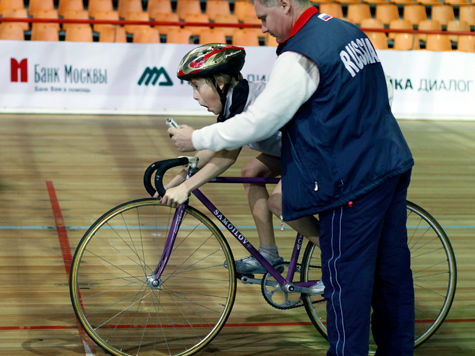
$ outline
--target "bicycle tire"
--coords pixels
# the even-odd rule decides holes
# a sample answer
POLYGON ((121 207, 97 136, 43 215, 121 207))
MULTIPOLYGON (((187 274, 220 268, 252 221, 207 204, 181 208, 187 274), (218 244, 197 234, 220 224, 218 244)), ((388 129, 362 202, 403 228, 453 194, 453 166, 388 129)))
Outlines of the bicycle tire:
MULTIPOLYGON (((457 278, 457 270, 455 256, 449 239, 444 230, 436 220, 426 210, 408 200, 407 205, 407 215, 408 245, 411 252, 411 267, 413 275, 415 294, 415 337, 414 348, 418 347, 429 339, 443 323, 451 307, 455 294, 457 278)), ((327 339, 326 320, 326 303, 322 296, 315 296, 303 295, 302 299, 307 313, 313 324, 320 334, 327 339)), ((301 277, 303 281, 321 279, 320 254, 315 245, 309 242, 305 250, 302 265, 301 277)), ((370 354, 374 353, 376 348, 371 335, 370 348, 370 354)))
POLYGON ((72 261, 69 286, 72 304, 79 322, 90 337, 106 351, 115 355, 191 355, 203 349, 219 332, 224 325, 231 311, 235 299, 236 283, 233 255, 226 240, 221 232, 211 220, 193 207, 187 207, 169 260, 161 278, 162 284, 159 289, 150 287, 146 283, 147 276, 153 273, 160 258, 175 210, 161 204, 155 199, 139 199, 121 204, 100 217, 88 230, 79 242, 72 261), (224 268, 224 261, 232 268, 224 268))

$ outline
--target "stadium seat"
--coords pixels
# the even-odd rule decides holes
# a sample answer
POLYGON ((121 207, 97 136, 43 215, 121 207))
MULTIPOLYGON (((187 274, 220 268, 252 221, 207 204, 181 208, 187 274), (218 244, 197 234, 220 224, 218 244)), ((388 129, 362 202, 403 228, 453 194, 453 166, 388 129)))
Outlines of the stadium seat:
MULTIPOLYGON (((108 10, 110 11, 96 11, 94 14, 94 19, 97 20, 119 20, 119 16, 117 11, 113 10, 108 10)), ((101 32, 103 28, 108 27, 113 28, 117 25, 111 24, 96 24, 96 22, 93 26, 93 30, 99 32, 101 32)))
POLYGON ((448 35, 430 34, 428 36, 427 34, 426 45, 426 50, 435 51, 451 51, 452 49, 451 43, 448 35))
POLYGON ((415 26, 422 21, 423 21, 427 19, 426 9, 424 5, 416 4, 418 5, 405 5, 403 11, 403 18, 411 23, 411 25, 415 26))
POLYGON ((411 50, 420 49, 419 41, 417 40, 415 35, 411 34, 403 33, 397 33, 394 39, 394 49, 397 50, 411 50))
POLYGON ((216 16, 221 15, 231 15, 229 4, 227 0, 207 0, 206 5, 206 14, 211 21, 215 21, 216 16))
POLYGON ((391 3, 393 3, 399 6, 411 5, 416 4, 416 1, 414 0, 392 0, 391 3))
MULTIPOLYGON (((237 18, 233 15, 231 14, 227 15, 223 14, 218 14, 213 22, 219 24, 225 24, 223 23, 230 24, 237 24, 238 22, 237 18)), ((232 36, 233 33, 235 29, 235 27, 215 27, 222 29, 225 33, 226 36, 232 36)))
POLYGON ((92 30, 91 26, 87 24, 78 24, 74 26, 70 26, 66 32, 65 40, 67 41, 76 42, 91 42, 93 41, 92 30))
POLYGON ((28 7, 28 11, 30 15, 35 16, 38 11, 49 10, 55 10, 54 4, 53 0, 30 0, 29 3, 28 7))
MULTIPOLYGON (((89 19, 88 12, 85 10, 64 10, 63 14, 63 18, 66 19, 83 20, 87 20, 89 19)), ((68 30, 66 29, 73 24, 70 23, 63 23, 62 27, 63 27, 64 30, 68 30)))
POLYGON ((245 28, 243 29, 236 29, 233 34, 232 43, 233 45, 242 46, 259 46, 259 37, 264 36, 260 29, 252 28, 245 28))
POLYGON ((361 1, 359 0, 334 0, 339 3, 348 5, 349 4, 358 3, 361 1))
POLYGON ((5 9, 22 9, 26 8, 24 6, 23 0, 0 0, 0 14, 2 14, 5 9))
POLYGON ((202 14, 200 2, 199 0, 177 0, 177 5, 176 12, 181 20, 184 20, 187 15, 192 14, 202 14))
POLYGON ((437 5, 431 7, 431 19, 439 21, 439 23, 443 26, 447 26, 448 22, 449 22, 455 19, 453 7, 449 5, 437 5))
MULTIPOLYGON (((27 18, 28 16, 26 8, 14 9, 9 8, 11 9, 4 9, 2 15, 4 16, 2 17, 21 18, 27 18)), ((15 24, 17 24, 25 31, 29 30, 29 23, 27 22, 15 22, 15 24)))
POLYGON ((189 44, 190 42, 191 33, 189 30, 180 28, 171 28, 167 34, 166 32, 166 42, 168 43, 189 44))
POLYGON ((155 28, 147 27, 143 27, 140 29, 136 29, 133 33, 133 42, 136 43, 158 43, 160 42, 159 33, 157 29, 155 28))
POLYGON ((389 25, 389 24, 392 20, 396 20, 399 19, 399 13, 397 5, 389 3, 386 3, 382 4, 376 4, 375 18, 381 21, 385 25, 389 25))
MULTIPOLYGON (((174 13, 163 13, 155 12, 157 13, 153 13, 153 15, 152 19, 157 22, 161 21, 166 22, 179 22, 178 14, 174 13)), ((160 34, 165 34, 167 33, 169 29, 177 28, 177 26, 161 25, 154 25, 153 27, 157 29, 158 30, 160 34)))
POLYGON ((99 29, 99 42, 116 42, 123 43, 127 42, 126 39, 126 34, 124 28, 119 26, 110 26, 108 27, 103 27, 99 29))
POLYGON ((362 20, 369 18, 371 18, 371 14, 369 5, 365 3, 355 3, 353 4, 348 4, 347 20, 355 24, 360 24, 362 20))
MULTIPOLYGON (((198 23, 209 24, 209 21, 207 15, 200 13, 189 13, 183 19, 185 23, 198 23)), ((204 26, 202 26, 185 25, 184 27, 191 31, 192 35, 194 35, 198 36, 199 34, 202 30, 208 28, 204 26)))
MULTIPOLYGON (((463 21, 453 20, 454 21, 450 21, 447 25, 447 31, 452 31, 463 32, 467 31, 468 32, 470 31, 470 27, 467 22, 463 21)), ((450 39, 454 42, 458 42, 458 40, 459 36, 455 35, 450 35, 450 39)))
MULTIPOLYGON (((124 14, 124 20, 131 21, 143 21, 147 22, 150 21, 149 17, 147 12, 142 11, 138 12, 132 11, 130 11, 124 14)), ((148 27, 148 28, 152 28, 148 25, 125 25, 124 28, 127 33, 134 33, 148 27)))
POLYGON ((319 8, 321 13, 324 13, 334 17, 342 19, 343 17, 343 13, 341 4, 337 3, 322 3, 324 4, 320 4, 319 8))
POLYGON ((24 40, 24 32, 21 24, 15 23, 0 23, 0 40, 15 40, 19 41, 24 40))
MULTIPOLYGON (((54 9, 37 9, 34 13, 33 17, 35 18, 42 19, 59 19, 57 10, 53 8, 54 9)), ((60 24, 58 23, 51 22, 50 25, 56 29, 58 32, 60 29, 60 24)))
MULTIPOLYGON (((422 30, 433 31, 433 30, 438 31, 442 30, 442 27, 439 21, 433 19, 431 20, 425 20, 419 23, 418 28, 418 30, 422 30)), ((427 35, 428 34, 419 34, 418 37, 419 40, 426 41, 427 35)))
POLYGON ((436 5, 440 4, 441 2, 438 0, 417 0, 418 3, 421 4, 429 6, 436 5))
POLYGON ((112 0, 89 0, 88 11, 90 17, 95 18, 96 18, 96 14, 99 12, 102 13, 107 12, 114 11, 112 0))
POLYGON ((126 19, 125 18, 128 12, 133 12, 137 13, 143 11, 142 5, 142 1, 140 0, 118 0, 118 7, 119 17, 122 18, 126 19))
POLYGON ((457 51, 470 52, 475 52, 475 36, 469 35, 465 36, 459 36, 457 51))
POLYGON ((367 35, 373 45, 374 49, 388 49, 387 37, 385 33, 381 32, 368 32, 367 35))
POLYGON ((65 12, 73 10, 74 11, 82 11, 84 10, 83 1, 81 0, 60 0, 59 3, 58 9, 58 13, 59 15, 64 17, 65 12))
POLYGON ((377 6, 379 4, 386 4, 389 2, 386 0, 364 0, 364 2, 371 5, 372 7, 372 5, 376 5, 377 6))
POLYGON ((159 13, 164 13, 171 14, 172 12, 172 8, 170 0, 149 0, 148 3, 147 11, 149 15, 150 18, 154 18, 154 14, 159 13))
POLYGON ((467 22, 470 26, 475 26, 475 6, 471 5, 467 5, 465 6, 460 6, 459 9, 459 20, 467 22))
POLYGON ((199 44, 214 43, 226 43, 226 36, 224 31, 218 28, 204 28, 199 34, 199 44))
POLYGON ((56 28, 51 26, 51 24, 39 23, 33 23, 32 25, 31 38, 32 41, 59 41, 59 36, 58 32, 56 28))
POLYGON ((444 2, 445 4, 458 6, 465 5, 471 5, 471 0, 445 0, 444 2))
MULTIPOLYGON (((389 27, 389 29, 400 30, 411 30, 413 29, 411 24, 409 21, 402 19, 398 19, 390 22, 389 27)), ((394 39, 397 33, 395 32, 389 32, 388 34, 388 38, 390 39, 394 39)))
POLYGON ((252 3, 244 0, 239 0, 235 2, 234 9, 234 14, 238 19, 239 21, 244 22, 246 18, 255 17, 256 17, 255 11, 252 3))

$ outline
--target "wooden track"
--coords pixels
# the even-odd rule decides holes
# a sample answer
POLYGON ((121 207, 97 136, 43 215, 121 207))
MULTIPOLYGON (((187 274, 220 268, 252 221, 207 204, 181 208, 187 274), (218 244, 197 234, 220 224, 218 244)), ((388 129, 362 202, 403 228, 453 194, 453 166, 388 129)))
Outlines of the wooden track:
MULTIPOLYGON (((122 202, 146 196, 142 183, 142 173, 150 162, 180 155, 169 142, 163 117, 1 115, 0 202, 0 355, 84 355, 88 348, 95 355, 103 354, 96 346, 88 344, 78 329, 69 298, 67 271, 74 248, 88 226, 105 211, 122 202)), ((401 121, 401 126, 414 154, 416 162, 408 198, 426 208, 445 228, 452 242, 458 262, 458 286, 455 300, 447 320, 433 337, 416 351, 415 355, 475 355, 475 264, 473 256, 475 249, 475 122, 401 121)), ((304 309, 280 311, 268 305, 261 296, 259 286, 238 284, 237 300, 228 324, 202 355, 326 355, 326 342, 309 323, 304 309)), ((238 225, 253 225, 242 188, 238 185, 231 188, 214 185, 206 191, 217 205, 238 225)), ((285 232, 279 237, 280 252, 288 258, 293 237, 285 232)), ((198 127, 212 122, 211 118, 177 118, 178 122, 198 127)), ((252 151, 245 149, 235 166, 226 175, 239 175, 242 163, 253 155, 252 151)), ((245 256, 245 251, 233 243, 235 258, 245 256)))

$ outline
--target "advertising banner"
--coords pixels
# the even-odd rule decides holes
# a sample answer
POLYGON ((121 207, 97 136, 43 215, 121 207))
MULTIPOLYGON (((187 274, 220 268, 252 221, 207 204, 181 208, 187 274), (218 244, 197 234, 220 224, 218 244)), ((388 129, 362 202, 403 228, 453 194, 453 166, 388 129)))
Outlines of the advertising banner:
MULTIPOLYGON (((185 53, 197 45, 161 44, 104 43, 13 41, 0 41, 0 112, 31 113, 122 114, 209 115, 192 97, 192 87, 176 78, 178 63, 185 53)), ((378 53, 386 73, 389 77, 394 91, 393 110, 397 118, 446 119, 475 119, 473 104, 475 97, 475 54, 457 52, 399 51, 385 50, 378 53)), ((246 47, 247 54, 243 74, 248 80, 267 81, 276 56, 274 47, 246 47)))

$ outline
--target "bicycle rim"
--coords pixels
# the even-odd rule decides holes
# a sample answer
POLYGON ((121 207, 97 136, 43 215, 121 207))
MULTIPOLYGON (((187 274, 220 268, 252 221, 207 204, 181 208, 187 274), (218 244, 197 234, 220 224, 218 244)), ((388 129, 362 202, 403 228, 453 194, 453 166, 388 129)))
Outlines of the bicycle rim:
MULTIPOLYGON (((413 274, 415 297, 415 347, 419 346, 430 338, 444 321, 451 307, 455 294, 457 275, 455 256, 449 240, 443 229, 431 215, 423 209, 415 204, 407 201, 407 221, 408 243, 411 254, 411 267, 413 274)), ((306 310, 314 326, 327 339, 326 320, 326 304, 320 296, 310 296, 304 295, 303 300, 306 310)), ((314 244, 308 243, 303 259, 302 276, 303 281, 321 279, 320 251, 314 244)), ((371 336, 370 345, 370 354, 374 353, 376 348, 371 336)))
POLYGON ((70 290, 73 307, 81 324, 90 337, 99 345, 114 355, 190 355, 202 349, 219 333, 231 311, 235 299, 236 285, 234 268, 224 268, 224 262, 233 267, 233 256, 223 235, 209 219, 192 207, 187 207, 182 224, 178 232, 174 247, 161 279, 162 285, 157 289, 149 287, 146 282, 147 276, 153 273, 161 255, 175 209, 164 206, 154 199, 143 199, 122 204, 105 214, 95 222, 82 238, 76 250, 72 264, 70 278, 70 290))

